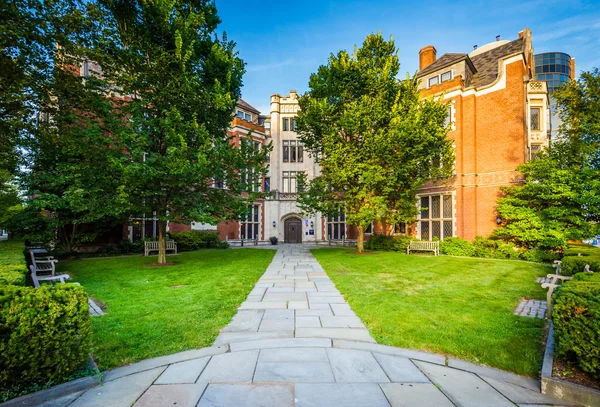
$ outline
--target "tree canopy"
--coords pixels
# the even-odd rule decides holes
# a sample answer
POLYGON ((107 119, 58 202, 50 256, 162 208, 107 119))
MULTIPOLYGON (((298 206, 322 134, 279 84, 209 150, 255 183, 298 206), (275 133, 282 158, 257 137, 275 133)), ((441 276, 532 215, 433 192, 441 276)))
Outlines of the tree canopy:
POLYGON ((372 34, 351 54, 344 50, 330 56, 327 64, 320 67, 310 78, 308 92, 300 98, 297 130, 303 143, 310 152, 317 157, 322 167, 320 175, 309 181, 303 176, 300 180, 304 190, 299 202, 308 211, 321 211, 329 215, 345 209, 348 224, 358 226, 360 252, 363 248, 363 231, 372 221, 410 222, 416 217, 416 191, 428 181, 442 181, 451 175, 454 158, 451 141, 445 139, 450 126, 446 123, 448 107, 436 99, 421 97, 415 78, 397 79, 400 67, 398 53, 393 40, 386 41, 380 34, 372 34))

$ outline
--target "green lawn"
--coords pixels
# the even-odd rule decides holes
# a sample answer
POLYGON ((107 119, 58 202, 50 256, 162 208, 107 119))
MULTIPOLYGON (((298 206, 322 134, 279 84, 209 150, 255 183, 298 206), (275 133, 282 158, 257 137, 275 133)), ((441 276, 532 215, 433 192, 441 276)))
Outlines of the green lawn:
POLYGON ((20 264, 24 264, 25 260, 23 252, 25 247, 24 246, 24 242, 21 240, 17 240, 11 239, 9 240, 4 240, 0 241, 0 265, 20 264))
POLYGON ((155 257, 131 257, 60 262, 56 271, 69 273, 74 280, 82 284, 90 296, 106 304, 107 315, 92 318, 94 357, 101 369, 108 369, 148 358, 211 345, 221 329, 229 322, 238 307, 245 299, 274 256, 275 251, 267 250, 237 249, 233 250, 206 250, 167 257, 167 261, 179 263, 175 266, 161 267, 148 267, 143 264, 157 261, 155 257))
POLYGON ((365 255, 355 255, 344 249, 317 249, 313 253, 378 343, 439 353, 531 376, 536 376, 541 365, 544 320, 515 316, 513 312, 522 297, 545 299, 545 291, 534 279, 554 270, 546 266, 517 261, 442 256, 412 255, 390 252, 372 252, 365 255))

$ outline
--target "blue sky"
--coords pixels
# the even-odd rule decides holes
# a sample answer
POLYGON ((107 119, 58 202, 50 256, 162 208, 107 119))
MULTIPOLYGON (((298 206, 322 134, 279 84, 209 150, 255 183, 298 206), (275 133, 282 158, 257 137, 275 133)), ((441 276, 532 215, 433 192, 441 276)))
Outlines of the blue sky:
POLYGON ((447 52, 469 53, 475 44, 481 46, 495 40, 496 34, 507 40, 516 39, 519 31, 526 27, 532 29, 534 53, 554 51, 565 52, 576 58, 577 73, 600 66, 600 1, 550 0, 516 1, 512 0, 480 1, 475 0, 447 2, 440 1, 416 2, 364 0, 332 1, 303 0, 292 2, 272 2, 228 0, 215 0, 222 20, 220 31, 227 31, 228 38, 236 42, 240 56, 247 63, 242 98, 268 115, 270 95, 274 93, 287 94, 291 88, 305 93, 310 74, 327 61, 329 55, 343 49, 352 50, 355 44, 360 44, 369 33, 380 31, 387 38, 392 35, 400 52, 401 76, 408 72, 412 75, 418 70, 418 50, 430 44, 436 47, 438 57, 447 52))

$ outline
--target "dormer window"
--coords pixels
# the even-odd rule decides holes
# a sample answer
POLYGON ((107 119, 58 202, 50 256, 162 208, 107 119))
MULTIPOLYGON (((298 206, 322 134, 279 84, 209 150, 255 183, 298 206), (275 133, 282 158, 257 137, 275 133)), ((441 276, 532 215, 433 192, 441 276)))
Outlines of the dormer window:
POLYGON ((435 76, 435 77, 430 78, 428 83, 429 87, 430 87, 439 83, 439 76, 435 76))
POLYGON ((237 115, 238 118, 243 119, 244 117, 244 113, 242 111, 238 110, 237 115))
POLYGON ((453 79, 452 78, 452 71, 448 71, 441 74, 441 80, 442 82, 453 79))
POLYGON ((245 113, 244 119, 249 122, 251 121, 251 115, 247 113, 245 113))

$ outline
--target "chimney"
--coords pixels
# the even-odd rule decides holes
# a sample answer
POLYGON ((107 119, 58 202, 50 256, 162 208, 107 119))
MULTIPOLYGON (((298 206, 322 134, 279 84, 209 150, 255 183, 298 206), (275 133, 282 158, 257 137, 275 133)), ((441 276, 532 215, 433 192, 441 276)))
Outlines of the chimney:
POLYGON ((498 35, 497 34, 496 39, 497 42, 500 41, 500 37, 502 36, 498 35))
POLYGON ((419 52, 419 60, 420 70, 422 70, 436 61, 436 50, 434 46, 429 45, 422 48, 419 52))

